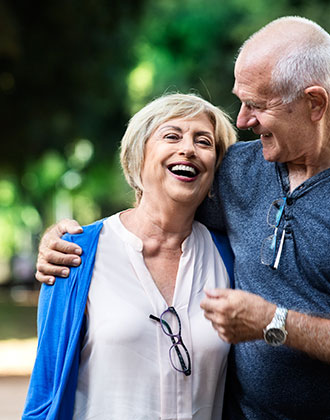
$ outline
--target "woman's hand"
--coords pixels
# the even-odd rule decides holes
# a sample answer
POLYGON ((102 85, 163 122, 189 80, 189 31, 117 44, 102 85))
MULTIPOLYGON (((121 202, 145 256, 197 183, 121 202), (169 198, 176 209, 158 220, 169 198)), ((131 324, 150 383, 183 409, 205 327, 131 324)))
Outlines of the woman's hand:
POLYGON ((75 234, 84 232, 82 228, 75 220, 64 219, 47 229, 42 238, 39 247, 39 252, 36 266, 37 270, 35 276, 38 281, 43 283, 54 284, 55 280, 55 276, 63 277, 67 277, 70 272, 69 266, 79 266, 81 261, 79 256, 82 252, 81 248, 76 244, 60 239, 66 233, 75 234))

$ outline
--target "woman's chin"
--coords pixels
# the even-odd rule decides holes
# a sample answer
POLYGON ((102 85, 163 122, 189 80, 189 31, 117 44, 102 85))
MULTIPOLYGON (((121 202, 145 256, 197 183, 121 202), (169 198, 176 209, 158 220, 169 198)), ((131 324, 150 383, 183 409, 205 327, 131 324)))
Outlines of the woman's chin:
POLYGON ((184 192, 180 194, 178 194, 172 195, 171 198, 178 204, 176 205, 181 205, 187 207, 188 207, 192 210, 197 210, 197 208, 203 200, 206 194, 196 194, 184 192))

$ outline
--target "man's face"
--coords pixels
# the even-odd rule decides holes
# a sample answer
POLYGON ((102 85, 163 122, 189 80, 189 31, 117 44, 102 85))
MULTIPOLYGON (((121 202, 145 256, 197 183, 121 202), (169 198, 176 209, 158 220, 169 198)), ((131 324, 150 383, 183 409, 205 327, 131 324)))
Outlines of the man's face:
POLYGON ((270 66, 260 60, 256 59, 256 64, 252 64, 246 65, 246 59, 239 57, 235 67, 235 83, 233 92, 242 102, 240 111, 238 115, 236 124, 239 129, 252 129, 255 134, 259 135, 262 143, 264 158, 269 161, 274 161, 299 164, 305 162, 306 156, 310 154, 311 142, 309 127, 308 111, 304 98, 295 101, 289 104, 283 104, 282 99, 273 95, 269 86, 270 76, 271 73, 270 66))

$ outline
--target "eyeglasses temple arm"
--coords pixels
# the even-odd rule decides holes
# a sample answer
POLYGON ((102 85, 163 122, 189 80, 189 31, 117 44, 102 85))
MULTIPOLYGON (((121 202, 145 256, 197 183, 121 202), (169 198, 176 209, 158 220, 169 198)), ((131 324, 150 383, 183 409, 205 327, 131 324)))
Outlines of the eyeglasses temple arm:
MULTIPOLYGON (((161 319, 157 317, 151 314, 150 313, 149 318, 157 321, 158 321, 158 322, 163 324, 167 329, 169 333, 169 334, 173 335, 171 328, 168 323, 164 320, 159 320, 161 319)), ((174 344, 175 342, 175 341, 173 342, 173 339, 172 341, 174 344)), ((172 339, 172 337, 170 338, 172 339)))
POLYGON ((279 249, 278 249, 276 257, 273 268, 276 270, 278 267, 280 260, 282 252, 285 236, 285 234, 286 232, 284 228, 283 230, 280 242, 279 249))

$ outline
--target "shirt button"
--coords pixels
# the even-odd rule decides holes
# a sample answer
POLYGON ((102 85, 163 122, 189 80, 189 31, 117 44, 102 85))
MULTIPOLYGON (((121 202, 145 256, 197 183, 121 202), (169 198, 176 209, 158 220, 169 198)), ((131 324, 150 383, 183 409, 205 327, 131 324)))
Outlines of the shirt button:
POLYGON ((290 197, 288 197, 286 201, 286 204, 290 206, 291 205, 293 204, 293 199, 290 197))

